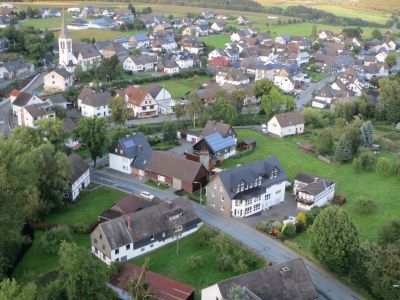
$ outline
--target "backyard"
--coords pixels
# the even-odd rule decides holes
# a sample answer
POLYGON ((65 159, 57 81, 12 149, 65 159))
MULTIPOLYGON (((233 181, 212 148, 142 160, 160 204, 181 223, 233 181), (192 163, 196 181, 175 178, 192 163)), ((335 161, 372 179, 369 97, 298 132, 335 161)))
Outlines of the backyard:
MULTIPOLYGON (((43 221, 47 223, 62 224, 76 224, 80 223, 88 225, 96 221, 98 216, 104 211, 126 195, 125 193, 105 187, 101 187, 91 192, 85 192, 76 204, 72 204, 60 210, 53 213, 43 221)), ((37 246, 37 238, 43 233, 37 230, 35 233, 35 239, 32 246, 17 266, 13 274, 16 279, 19 280, 27 276, 40 276, 57 269, 59 265, 59 259, 58 255, 47 255, 40 252, 37 246)), ((74 242, 78 245, 87 249, 90 249, 90 240, 88 234, 73 234, 74 242)))
MULTIPOLYGON (((238 140, 254 136, 257 140, 257 146, 254 152, 250 155, 237 159, 231 159, 226 161, 223 167, 233 167, 239 164, 246 164, 270 156, 276 156, 279 160, 285 172, 291 180, 300 172, 305 172, 321 176, 332 179, 336 181, 336 193, 347 196, 347 201, 344 208, 351 216, 357 228, 362 240, 376 241, 377 237, 377 231, 386 221, 397 218, 400 210, 400 204, 397 197, 400 193, 400 186, 394 176, 390 177, 386 177, 374 172, 367 173, 363 172, 355 174, 351 164, 343 164, 341 165, 336 163, 328 164, 318 160, 313 156, 299 150, 297 143, 305 139, 301 137, 294 137, 282 139, 267 137, 260 133, 250 130, 238 130, 238 140), (378 206, 378 213, 368 216, 361 215, 356 212, 355 207, 354 199, 361 195, 374 200, 378 206)), ((293 241, 299 242, 306 252, 308 249, 308 239, 304 238, 302 234, 293 241)))
MULTIPOLYGON (((217 268, 215 263, 216 255, 211 246, 207 245, 202 247, 198 244, 199 232, 198 232, 179 241, 178 256, 176 252, 177 244, 173 243, 162 248, 154 251, 149 254, 133 260, 133 264, 140 266, 144 263, 145 259, 149 257, 149 270, 159 273, 192 286, 196 289, 195 299, 200 299, 201 289, 220 281, 234 276, 240 274, 233 271, 222 271, 217 268), (188 256, 200 256, 202 260, 202 266, 193 271, 187 262, 188 256)), ((259 258, 257 265, 253 270, 258 269, 265 266, 265 262, 259 258)))

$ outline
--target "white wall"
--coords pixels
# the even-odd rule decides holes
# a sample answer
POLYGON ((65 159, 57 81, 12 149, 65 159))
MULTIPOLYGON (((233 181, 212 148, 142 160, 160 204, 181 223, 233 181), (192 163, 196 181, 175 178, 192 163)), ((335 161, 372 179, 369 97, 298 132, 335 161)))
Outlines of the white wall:
POLYGON ((109 116, 110 114, 110 110, 108 106, 109 105, 97 107, 89 106, 85 104, 81 103, 80 108, 81 106, 81 110, 82 116, 89 117, 95 117, 93 116, 102 117, 109 116))
POLYGON ((223 299, 221 293, 217 284, 216 284, 209 287, 202 289, 201 294, 201 300, 218 300, 223 299))
POLYGON ((277 117, 273 117, 268 123, 268 132, 272 133, 273 134, 282 137, 290 135, 300 134, 304 132, 304 124, 295 125, 282 128, 281 127, 276 118, 277 117))
POLYGON ((119 171, 127 174, 131 174, 132 172, 132 170, 130 165, 131 163, 131 159, 121 156, 111 153, 109 153, 109 166, 111 169, 119 171))
POLYGON ((90 173, 89 168, 85 173, 80 176, 72 185, 71 187, 72 193, 72 201, 76 201, 75 200, 79 195, 83 184, 83 188, 86 188, 90 183, 90 173))

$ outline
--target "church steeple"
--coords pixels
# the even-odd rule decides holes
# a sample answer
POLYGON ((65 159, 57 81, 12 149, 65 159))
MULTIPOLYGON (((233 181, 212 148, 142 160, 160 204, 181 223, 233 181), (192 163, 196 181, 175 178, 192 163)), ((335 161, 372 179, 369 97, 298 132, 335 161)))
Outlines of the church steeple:
POLYGON ((62 16, 61 30, 60 32, 59 39, 70 39, 71 37, 66 24, 65 21, 65 14, 63 9, 62 16))

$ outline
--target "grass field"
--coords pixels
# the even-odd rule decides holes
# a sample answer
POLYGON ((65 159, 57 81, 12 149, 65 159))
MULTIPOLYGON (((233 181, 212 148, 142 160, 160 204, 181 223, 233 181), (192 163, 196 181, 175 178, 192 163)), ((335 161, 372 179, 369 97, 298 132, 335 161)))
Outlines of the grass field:
POLYGON ((60 210, 53 213, 44 220, 45 223, 64 224, 75 224, 77 223, 90 224, 96 221, 98 216, 105 210, 112 206, 116 202, 126 196, 126 194, 120 191, 111 189, 106 187, 101 187, 91 192, 85 192, 76 204, 72 204, 60 210))
MULTIPOLYGON (((329 178, 336 181, 336 193, 347 196, 347 202, 343 207, 351 216, 357 228, 362 240, 376 241, 377 237, 377 230, 387 221, 393 219, 398 218, 400 210, 400 203, 397 198, 400 193, 400 184, 393 176, 389 177, 385 177, 373 172, 355 174, 351 164, 346 164, 342 165, 334 163, 328 164, 318 160, 314 157, 299 150, 296 143, 301 139, 296 137, 281 139, 271 138, 250 130, 238 130, 238 140, 249 137, 257 137, 257 147, 253 154, 239 159, 227 160, 223 167, 232 167, 238 164, 244 164, 270 156, 276 156, 279 160, 286 173, 291 179, 300 172, 306 172, 329 178), (368 216, 363 216, 356 213, 354 200, 361 195, 374 200, 378 206, 378 213, 368 216)), ((306 238, 298 238, 307 251, 306 238)))
POLYGON ((204 42, 207 45, 211 46, 215 48, 225 48, 225 44, 228 43, 230 43, 230 35, 211 35, 213 36, 203 37, 199 39, 204 42))
MULTIPOLYGON (((149 268, 150 270, 167 276, 171 278, 193 286, 196 290, 196 295, 195 299, 200 299, 200 295, 201 289, 224 279, 226 279, 239 274, 232 271, 221 271, 216 268, 215 261, 216 257, 214 252, 210 246, 200 247, 197 242, 198 233, 195 233, 179 241, 179 254, 176 256, 176 243, 173 243, 162 248, 154 251, 140 258, 133 261, 133 264, 140 266, 142 265, 147 257, 149 258, 149 268), (190 255, 200 256, 203 262, 203 266, 193 271, 186 262, 190 255)), ((265 266, 265 262, 260 259, 255 270, 265 266)))
MULTIPOLYGON (((59 267, 59 255, 48 255, 40 252, 37 244, 37 240, 35 240, 32 246, 28 251, 16 268, 13 275, 18 281, 25 278, 35 278, 55 270, 59 267)), ((73 239, 76 244, 88 250, 90 246, 90 239, 88 235, 78 234, 73 234, 73 239)), ((44 233, 39 231, 40 232, 36 232, 36 238, 42 235, 44 233)))
MULTIPOLYGON (((171 92, 174 99, 179 99, 183 97, 188 93, 196 89, 200 88, 202 83, 209 81, 212 79, 210 76, 196 76, 198 75, 194 76, 195 77, 184 79, 175 79, 163 81, 157 83, 155 83, 164 87, 171 92)), ((144 84, 143 87, 145 88, 152 84, 144 84)))

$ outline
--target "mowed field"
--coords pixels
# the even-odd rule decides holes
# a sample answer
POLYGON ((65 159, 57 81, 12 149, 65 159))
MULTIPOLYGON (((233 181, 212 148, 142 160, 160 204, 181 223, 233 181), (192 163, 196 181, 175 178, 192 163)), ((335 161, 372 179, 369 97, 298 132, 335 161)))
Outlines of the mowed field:
MULTIPOLYGON (((378 229, 385 223, 390 220, 398 218, 400 213, 400 203, 397 196, 400 195, 400 185, 398 180, 393 176, 383 176, 375 172, 367 172, 355 173, 351 164, 338 164, 336 163, 328 164, 318 160, 313 156, 299 150, 296 142, 302 141, 302 137, 294 137, 282 139, 271 138, 251 130, 238 130, 238 138, 239 140, 254 136, 257 140, 257 148, 252 154, 239 159, 232 159, 226 161, 223 167, 233 167, 239 164, 244 164, 258 160, 270 156, 276 156, 279 160, 285 172, 291 180, 300 172, 304 172, 314 174, 335 180, 336 182, 336 193, 347 196, 347 202, 343 207, 349 213, 355 224, 362 240, 376 241, 378 229), (368 216, 361 215, 356 212, 355 201, 359 196, 363 196, 376 202, 378 206, 378 213, 368 216)), ((308 240, 305 238, 298 238, 302 243, 308 240)))
POLYGON ((396 5, 400 10, 400 1, 394 0, 393 6, 388 3, 393 0, 385 0, 381 1, 375 0, 365 0, 362 2, 373 1, 375 2, 375 4, 360 6, 359 7, 327 4, 310 4, 309 1, 304 2, 300 1, 292 1, 270 0, 256 0, 260 3, 265 6, 276 6, 284 8, 295 5, 304 5, 329 12, 339 16, 353 18, 360 18, 366 21, 375 22, 381 24, 385 24, 390 16, 391 10, 390 8, 394 8, 396 5), (387 5, 382 5, 382 2, 387 3, 387 5))

